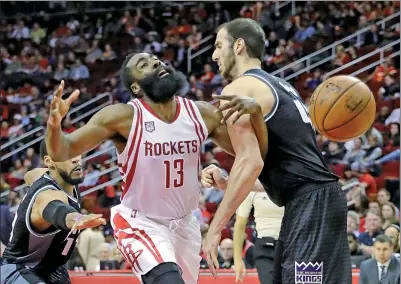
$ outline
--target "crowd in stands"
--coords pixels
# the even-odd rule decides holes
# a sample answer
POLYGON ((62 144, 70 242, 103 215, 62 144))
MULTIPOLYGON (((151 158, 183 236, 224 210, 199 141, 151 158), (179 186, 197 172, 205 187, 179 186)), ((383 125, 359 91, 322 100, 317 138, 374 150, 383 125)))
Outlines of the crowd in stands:
MULTIPOLYGON (((336 58, 291 80, 307 104, 314 90, 323 80, 325 73, 350 62, 358 57, 361 51, 383 45, 399 37, 399 25, 394 29, 382 29, 374 23, 399 11, 399 2, 296 2, 294 15, 290 4, 278 9, 274 1, 252 2, 159 3, 153 6, 139 2, 137 7, 104 2, 95 7, 92 2, 19 2, 1 3, 9 17, 2 17, 0 28, 1 73, 0 78, 1 118, 1 156, 9 155, 1 160, 0 191, 2 208, 14 212, 22 197, 15 189, 24 183, 23 178, 26 171, 42 165, 38 153, 39 144, 49 113, 49 102, 61 79, 66 81, 65 95, 77 88, 82 92, 72 109, 89 102, 63 121, 63 130, 69 133, 84 125, 97 108, 108 103, 128 102, 132 95, 122 86, 119 76, 119 68, 126 55, 133 52, 147 52, 156 54, 166 62, 188 75, 188 83, 180 94, 194 100, 212 101, 211 94, 219 94, 228 82, 218 74, 216 65, 212 62, 210 50, 192 60, 190 71, 187 62, 189 48, 196 52, 204 47, 200 42, 215 31, 220 24, 238 17, 249 17, 259 21, 266 33, 266 53, 262 67, 270 73, 359 30, 370 27, 360 38, 360 42, 349 42, 336 46, 336 58), (5 144, 20 138, 16 143, 5 144), (26 144, 37 139, 36 143, 26 144)), ((347 196, 349 205, 348 224, 349 242, 352 255, 370 256, 373 239, 379 234, 384 233, 394 239, 398 245, 395 251, 399 253, 399 174, 400 112, 399 57, 387 61, 361 75, 374 92, 378 107, 377 119, 371 129, 360 138, 344 143, 331 142, 321 135, 317 135, 318 144, 326 161, 348 189, 347 196)), ((110 224, 101 228, 85 230, 81 235, 77 251, 68 266, 72 269, 98 270, 127 268, 116 246, 110 224)), ((108 181, 119 178, 113 145, 108 141, 86 155, 86 177, 81 186, 82 192, 108 181), (90 158, 100 150, 103 154, 90 158)), ((120 185, 117 183, 83 196, 83 204, 86 211, 103 213, 108 218, 110 207, 119 203, 120 185)), ((214 188, 205 189, 200 186, 199 208, 193 212, 201 224, 202 234, 206 233, 224 193, 214 188)), ((202 168, 214 163, 229 173, 233 162, 232 158, 210 143, 205 143, 201 158, 202 168)), ((231 268, 233 264, 232 227, 234 219, 223 230, 219 259, 223 268, 231 268)), ((243 254, 248 268, 252 268, 252 244, 256 237, 252 218, 250 217, 243 254)), ((283 75, 289 75, 305 67, 303 63, 294 65, 283 75)), ((1 241, 8 240, 6 232, 9 228, 1 227, 1 241)), ((312 64, 330 55, 329 51, 313 59, 312 64)), ((207 267, 203 258, 200 267, 207 267)), ((213 44, 213 39, 204 44, 213 44)))

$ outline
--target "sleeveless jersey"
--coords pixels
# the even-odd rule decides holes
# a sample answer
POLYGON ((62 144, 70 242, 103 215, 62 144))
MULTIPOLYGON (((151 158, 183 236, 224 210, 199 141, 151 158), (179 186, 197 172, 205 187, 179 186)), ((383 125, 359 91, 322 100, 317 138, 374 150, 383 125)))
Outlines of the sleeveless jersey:
MULTIPOLYGON (((69 231, 59 230, 53 226, 41 233, 35 232, 30 223, 30 213, 35 200, 38 194, 45 190, 62 190, 48 174, 44 174, 41 178, 34 182, 27 192, 20 204, 12 224, 12 230, 9 242, 4 252, 3 257, 7 263, 20 264, 30 267, 46 278, 49 274, 53 272, 60 266, 64 265, 69 259, 74 249, 79 232, 74 232, 67 238, 69 231)), ((80 201, 78 193, 75 187, 74 192, 75 197, 69 197, 69 204, 80 212, 80 201)))
POLYGON ((290 84, 283 80, 273 76, 260 69, 253 69, 245 72, 243 76, 251 76, 260 80, 270 88, 275 98, 275 103, 270 113, 265 116, 265 119, 268 131, 268 153, 265 159, 264 167, 259 178, 273 202, 280 206, 284 205, 295 191, 305 187, 337 181, 339 178, 330 172, 317 146, 315 130, 311 122, 307 109, 298 93, 290 84))
POLYGON ((119 170, 123 178, 122 186, 123 190, 121 203, 130 209, 137 210, 148 217, 177 219, 185 216, 198 207, 199 193, 199 161, 201 145, 208 135, 208 130, 194 102, 180 97, 176 97, 177 107, 176 115, 171 123, 167 123, 161 120, 142 99, 133 99, 129 104, 134 108, 135 112, 128 140, 125 148, 121 154, 117 153, 119 170))

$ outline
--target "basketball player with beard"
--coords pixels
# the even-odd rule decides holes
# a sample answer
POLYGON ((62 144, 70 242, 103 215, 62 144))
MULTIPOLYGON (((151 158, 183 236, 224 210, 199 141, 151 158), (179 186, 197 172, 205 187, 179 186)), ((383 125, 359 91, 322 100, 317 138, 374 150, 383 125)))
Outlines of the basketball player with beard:
MULTIPOLYGON (((300 283, 349 284, 352 278, 350 256, 346 231, 347 206, 345 196, 338 182, 338 177, 331 173, 317 147, 315 131, 303 102, 297 91, 287 82, 262 70, 261 64, 264 59, 265 43, 265 33, 258 23, 250 19, 239 18, 220 26, 215 41, 215 48, 212 59, 218 64, 221 74, 232 82, 223 89, 222 94, 217 99, 229 101, 218 108, 223 112, 229 109, 223 120, 228 122, 228 130, 234 150, 239 144, 255 148, 241 134, 240 123, 231 124, 231 115, 241 108, 240 101, 244 96, 253 98, 260 104, 264 114, 268 133, 266 137, 267 154, 264 158, 264 167, 254 188, 265 189, 270 198, 276 205, 285 207, 280 233, 278 238, 274 243, 276 253, 273 277, 273 283, 295 284, 300 283), (232 94, 240 95, 234 100, 232 94)), ((248 188, 239 188, 236 182, 236 177, 239 173, 235 168, 230 172, 224 196, 209 228, 203 248, 208 260, 208 264, 214 275, 218 267, 217 252, 221 231, 248 194, 248 188)), ((219 169, 214 169, 208 176, 209 184, 225 184, 219 169)), ((245 117, 240 117, 238 123, 242 121, 245 117)))
POLYGON ((90 150, 103 141, 111 139, 116 147, 119 169, 123 178, 121 204, 111 208, 111 221, 118 246, 137 277, 144 283, 183 284, 194 284, 198 282, 200 259, 201 238, 199 224, 190 212, 198 207, 199 191, 199 157, 201 146, 204 140, 209 137, 224 150, 236 156, 233 168, 238 168, 241 173, 237 180, 238 186, 245 187, 252 187, 263 166, 261 153, 266 153, 266 147, 259 148, 257 137, 261 139, 260 145, 267 145, 263 142, 267 134, 260 106, 251 98, 241 101, 239 116, 247 111, 247 122, 242 125, 241 134, 245 137, 251 137, 251 141, 255 147, 232 148, 226 125, 221 123, 222 115, 216 112, 217 108, 206 102, 195 102, 177 96, 186 81, 183 74, 166 65, 155 56, 147 53, 130 54, 123 64, 121 72, 122 81, 135 98, 127 104, 118 104, 105 107, 93 116, 87 124, 68 135, 64 134, 61 129, 61 120, 67 113, 71 104, 78 96, 80 92, 76 91, 65 100, 61 99, 64 83, 62 82, 53 99, 46 134, 46 139, 50 156, 57 161, 63 161, 90 150))
POLYGON ((40 147, 41 157, 49 169, 36 169, 27 173, 25 178, 27 183, 32 184, 20 204, 13 222, 10 240, 1 259, 1 284, 49 283, 66 284, 71 283, 64 265, 69 259, 74 249, 79 230, 95 227, 106 223, 100 214, 80 215, 80 197, 76 186, 84 180, 80 155, 64 162, 54 162, 47 153, 44 141, 43 140, 40 147))

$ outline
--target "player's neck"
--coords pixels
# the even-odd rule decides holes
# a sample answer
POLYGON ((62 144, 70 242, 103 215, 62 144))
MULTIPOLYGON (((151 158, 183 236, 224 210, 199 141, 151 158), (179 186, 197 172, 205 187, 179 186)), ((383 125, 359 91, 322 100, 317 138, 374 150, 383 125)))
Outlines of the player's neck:
POLYGON ((253 69, 261 69, 261 61, 255 58, 247 58, 247 60, 242 60, 236 59, 240 62, 237 63, 237 67, 235 79, 236 79, 241 76, 247 71, 253 69))
POLYGON ((163 103, 156 103, 146 97, 143 97, 143 99, 151 108, 163 121, 168 122, 172 122, 176 114, 177 108, 177 101, 173 98, 167 102, 163 103))
POLYGON ((66 182, 59 174, 54 171, 50 171, 50 176, 57 184, 62 189, 69 195, 72 196, 74 195, 74 185, 72 185, 66 182))

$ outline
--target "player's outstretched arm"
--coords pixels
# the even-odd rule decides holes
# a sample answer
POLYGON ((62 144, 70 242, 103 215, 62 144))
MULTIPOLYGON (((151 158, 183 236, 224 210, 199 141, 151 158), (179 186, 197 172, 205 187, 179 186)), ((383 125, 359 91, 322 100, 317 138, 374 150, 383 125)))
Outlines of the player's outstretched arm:
MULTIPOLYGON (((202 170, 201 177, 201 182, 203 186, 207 188, 214 187, 221 190, 226 190, 228 181, 228 177, 224 175, 220 168, 219 168, 213 164, 212 164, 202 170)), ((252 188, 253 193, 254 192, 265 192, 265 190, 258 178, 252 188)))
POLYGON ((127 122, 127 118, 131 123, 134 110, 129 105, 123 104, 118 104, 105 107, 93 116, 87 124, 70 134, 64 134, 61 128, 61 122, 67 113, 72 102, 77 99, 79 93, 74 92, 70 97, 65 100, 61 98, 64 85, 63 81, 59 88, 55 93, 51 106, 51 111, 47 126, 46 134, 45 138, 48 152, 54 161, 64 161, 75 157, 92 149, 102 142, 116 135, 121 132, 127 122))
POLYGON ((44 174, 48 171, 48 168, 36 168, 32 170, 27 172, 24 176, 24 180, 26 184, 30 186, 31 185, 37 180, 44 174))
POLYGON ((68 197, 64 192, 57 190, 53 190, 45 190, 39 193, 34 202, 30 217, 31 223, 36 230, 43 231, 53 225, 58 229, 67 230, 81 229, 94 227, 107 224, 101 214, 96 214, 82 215, 74 208, 68 204, 68 197))

